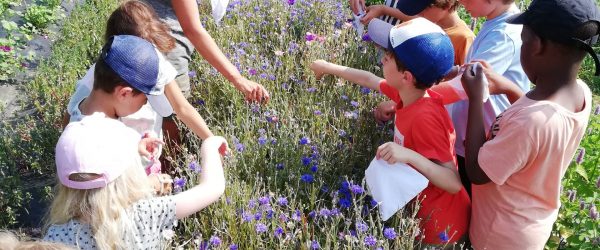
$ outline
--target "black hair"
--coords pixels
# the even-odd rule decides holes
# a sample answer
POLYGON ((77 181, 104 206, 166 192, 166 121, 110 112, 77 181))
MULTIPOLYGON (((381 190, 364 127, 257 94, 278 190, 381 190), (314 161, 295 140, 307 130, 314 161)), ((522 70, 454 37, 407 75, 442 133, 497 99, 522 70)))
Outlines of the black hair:
POLYGON ((95 66, 94 79, 93 89, 99 89, 107 93, 113 93, 116 87, 120 86, 129 87, 133 88, 133 95, 137 95, 143 93, 127 83, 113 70, 106 63, 101 56, 96 62, 95 66))

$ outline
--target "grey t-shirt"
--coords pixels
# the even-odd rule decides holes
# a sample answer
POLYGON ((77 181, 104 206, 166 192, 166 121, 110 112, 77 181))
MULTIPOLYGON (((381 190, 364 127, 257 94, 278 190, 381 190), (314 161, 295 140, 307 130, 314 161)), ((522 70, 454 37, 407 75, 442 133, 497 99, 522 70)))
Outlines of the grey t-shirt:
POLYGON ((142 0, 146 3, 153 7, 160 19, 170 27, 172 36, 176 39, 176 47, 171 52, 167 54, 167 60, 174 66, 177 71, 177 77, 188 73, 188 68, 194 48, 193 44, 190 41, 184 34, 182 28, 172 7, 171 0, 142 0))
MULTIPOLYGON (((176 217, 175 210, 176 206, 172 197, 159 197, 139 201, 133 204, 129 211, 129 215, 136 229, 133 233, 133 240, 136 242, 125 242, 129 249, 162 249, 166 239, 162 235, 163 231, 168 230, 172 230, 176 217)), ((71 220, 64 224, 55 224, 50 227, 44 238, 45 241, 59 242, 68 245, 74 246, 80 249, 97 249, 95 241, 90 225, 75 220, 71 220)))

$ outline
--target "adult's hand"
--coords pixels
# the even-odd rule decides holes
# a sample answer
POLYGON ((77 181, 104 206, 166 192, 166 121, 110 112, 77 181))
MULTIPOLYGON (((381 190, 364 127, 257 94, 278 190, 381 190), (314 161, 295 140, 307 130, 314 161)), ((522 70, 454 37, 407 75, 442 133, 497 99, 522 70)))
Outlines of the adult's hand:
POLYGON ((243 78, 234 84, 235 87, 244 94, 246 100, 252 102, 267 103, 271 97, 265 87, 253 81, 251 81, 245 78, 243 78))

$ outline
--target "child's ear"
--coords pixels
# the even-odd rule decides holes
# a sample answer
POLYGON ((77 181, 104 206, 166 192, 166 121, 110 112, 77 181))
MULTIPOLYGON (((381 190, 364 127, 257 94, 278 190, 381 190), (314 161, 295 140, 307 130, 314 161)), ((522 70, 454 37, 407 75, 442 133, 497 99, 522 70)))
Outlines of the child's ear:
POLYGON ((132 95, 133 94, 133 90, 132 87, 124 86, 116 86, 115 89, 114 93, 115 95, 118 99, 122 99, 132 95))
POLYGON ((410 83, 414 85, 416 83, 416 79, 412 73, 408 70, 404 70, 402 76, 405 81, 410 83))

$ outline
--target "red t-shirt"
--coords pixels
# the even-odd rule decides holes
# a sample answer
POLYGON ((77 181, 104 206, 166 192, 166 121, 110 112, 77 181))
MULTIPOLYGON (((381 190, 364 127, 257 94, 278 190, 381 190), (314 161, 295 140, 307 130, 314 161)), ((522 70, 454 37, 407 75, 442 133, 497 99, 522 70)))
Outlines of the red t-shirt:
MULTIPOLYGON (((423 97, 404 108, 398 91, 383 80, 380 84, 380 91, 396 103, 394 142, 412 150, 431 160, 436 160, 442 163, 452 161, 457 170, 454 148, 455 132, 451 120, 442 102, 441 96, 433 91, 427 90, 429 97, 423 97)), ((442 244, 455 242, 468 232, 471 206, 469 197, 464 188, 456 194, 449 193, 435 186, 430 182, 427 188, 421 192, 419 197, 422 201, 417 216, 422 219, 421 227, 422 231, 421 238, 425 244, 442 244), (441 240, 446 238, 442 235, 447 235, 447 241, 441 240)))

